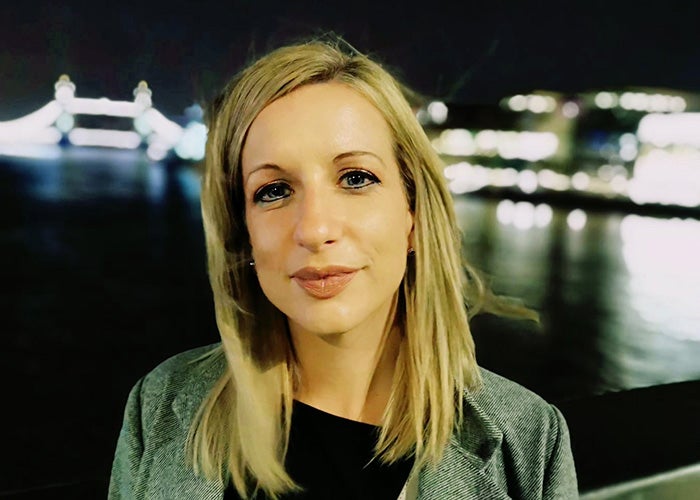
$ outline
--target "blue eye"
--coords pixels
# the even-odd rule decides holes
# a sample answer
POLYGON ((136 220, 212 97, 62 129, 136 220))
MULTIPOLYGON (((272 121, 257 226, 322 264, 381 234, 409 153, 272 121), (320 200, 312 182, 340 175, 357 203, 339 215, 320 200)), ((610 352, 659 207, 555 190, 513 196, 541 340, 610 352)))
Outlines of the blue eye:
POLYGON ((280 200, 289 196, 291 190, 287 184, 278 182, 264 186, 255 193, 252 200, 257 203, 268 203, 280 200))
POLYGON ((372 184, 379 183, 379 179, 374 175, 369 172, 361 170, 355 170, 345 174, 341 177, 341 181, 345 183, 345 186, 351 189, 358 189, 366 187, 372 184))

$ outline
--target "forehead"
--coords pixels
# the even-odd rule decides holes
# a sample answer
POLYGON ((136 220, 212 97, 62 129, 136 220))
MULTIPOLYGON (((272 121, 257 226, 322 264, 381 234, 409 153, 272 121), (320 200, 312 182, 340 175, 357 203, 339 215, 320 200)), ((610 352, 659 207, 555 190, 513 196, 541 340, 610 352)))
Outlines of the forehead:
POLYGON ((272 162, 275 156, 291 156, 295 154, 306 154, 313 151, 319 154, 335 156, 348 151, 365 150, 387 158, 393 156, 393 140, 389 126, 380 111, 362 95, 345 84, 334 82, 305 85, 266 106, 254 120, 248 132, 242 155, 244 171, 252 167, 251 163, 272 162))

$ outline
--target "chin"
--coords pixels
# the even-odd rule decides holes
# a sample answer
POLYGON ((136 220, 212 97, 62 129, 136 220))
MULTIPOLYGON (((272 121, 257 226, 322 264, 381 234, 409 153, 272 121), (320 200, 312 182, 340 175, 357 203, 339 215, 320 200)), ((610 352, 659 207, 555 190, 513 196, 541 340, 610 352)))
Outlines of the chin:
POLYGON ((357 316, 354 314, 349 317, 338 311, 318 311, 318 308, 309 308, 303 316, 299 317, 294 315, 288 316, 289 320, 294 323, 301 329, 307 332, 320 336, 340 334, 346 333, 358 326, 357 316))

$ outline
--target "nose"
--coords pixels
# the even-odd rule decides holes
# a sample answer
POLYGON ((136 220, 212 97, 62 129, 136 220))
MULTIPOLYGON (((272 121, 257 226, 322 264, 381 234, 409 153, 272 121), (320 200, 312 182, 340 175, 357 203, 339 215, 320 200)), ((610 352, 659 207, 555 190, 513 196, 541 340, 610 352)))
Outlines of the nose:
POLYGON ((294 234, 295 243, 312 252, 317 252, 327 245, 333 244, 339 238, 341 230, 340 224, 336 214, 338 207, 334 205, 331 193, 322 189, 305 190, 305 192, 298 200, 294 234))

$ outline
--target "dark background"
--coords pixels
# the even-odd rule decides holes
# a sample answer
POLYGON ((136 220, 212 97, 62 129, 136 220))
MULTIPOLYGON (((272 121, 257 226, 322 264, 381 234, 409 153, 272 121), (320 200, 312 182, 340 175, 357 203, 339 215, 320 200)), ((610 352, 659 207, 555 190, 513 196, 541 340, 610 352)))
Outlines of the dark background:
MULTIPOLYGON (((53 85, 61 73, 68 73, 77 86, 76 96, 130 100, 137 81, 148 80, 156 107, 169 116, 180 114, 186 106, 208 99, 248 59, 296 38, 332 31, 384 63, 416 90, 456 105, 492 105, 505 95, 539 89, 568 93, 631 86, 700 91, 699 2, 687 1, 425 2, 412 7, 408 2, 209 1, 183 3, 125 1, 116 3, 27 1, 3 4, 0 13, 0 121, 25 115, 53 98, 53 85)), ((208 286, 196 182, 188 167, 155 165, 119 153, 77 153, 57 161, 0 160, 0 305, 6 342, 0 355, 5 400, 10 402, 2 418, 6 452, 0 464, 0 496, 48 498, 103 498, 128 389, 158 362, 185 349, 217 340, 208 286)), ((587 353, 575 339, 593 339, 599 314, 595 298, 572 309, 561 303, 550 311, 554 320, 573 325, 533 341, 529 328, 482 316, 475 327, 481 362, 561 402, 571 426, 582 486, 592 487, 697 461, 697 383, 656 392, 625 391, 624 401, 613 394, 588 399, 594 388, 578 384, 580 399, 565 399, 572 386, 566 374, 578 370, 587 353), (562 344, 567 356, 542 356, 562 344), (660 432, 665 426, 677 430, 672 436, 660 432)), ((593 251, 575 277, 585 284, 609 274, 593 251)), ((557 302, 568 297, 552 292, 557 302)))
POLYGON ((644 86, 700 90, 700 45, 697 33, 700 2, 672 0, 661 2, 581 0, 567 1, 453 1, 405 2, 360 0, 340 2, 266 0, 176 2, 123 0, 119 2, 62 1, 25 1, 2 4, 0 19, 0 121, 29 113, 53 95, 53 84, 61 73, 68 73, 77 86, 77 96, 131 99, 131 91, 140 80, 147 80, 154 92, 154 105, 167 115, 180 114, 185 107, 208 96, 247 60, 282 42, 331 31, 343 36, 358 49, 372 54, 399 73, 408 84, 429 95, 459 104, 490 103, 505 95, 537 89, 573 92, 607 87, 644 86))

